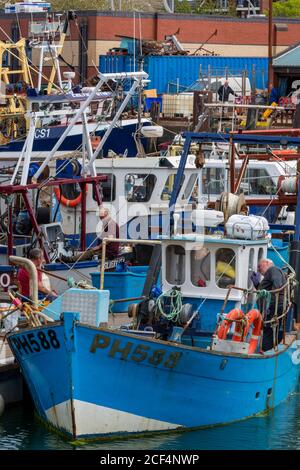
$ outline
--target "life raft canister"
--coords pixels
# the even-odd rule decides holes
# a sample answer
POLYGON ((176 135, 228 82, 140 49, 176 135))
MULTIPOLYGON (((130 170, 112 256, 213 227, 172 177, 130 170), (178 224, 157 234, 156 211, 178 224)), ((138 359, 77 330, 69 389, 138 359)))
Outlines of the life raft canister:
POLYGON ((226 316, 226 317, 222 322, 219 328, 217 335, 219 339, 226 339, 230 328, 233 322, 235 322, 235 330, 232 339, 234 341, 240 342, 243 338, 243 331, 246 324, 246 317, 241 309, 235 308, 230 311, 226 316))

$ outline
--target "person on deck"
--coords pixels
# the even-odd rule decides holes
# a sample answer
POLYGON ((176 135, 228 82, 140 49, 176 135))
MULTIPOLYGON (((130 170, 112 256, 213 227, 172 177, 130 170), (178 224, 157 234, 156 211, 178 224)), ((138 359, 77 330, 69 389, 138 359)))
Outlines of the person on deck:
MULTIPOLYGON (((43 283, 43 276, 42 272, 38 270, 42 268, 44 261, 42 250, 38 248, 35 248, 30 250, 28 258, 33 262, 37 269, 38 285, 38 299, 40 300, 44 299, 52 301, 57 297, 57 293, 54 291, 46 287, 43 283)), ((21 267, 18 272, 17 278, 19 283, 20 293, 26 300, 30 298, 30 280, 28 271, 23 267, 21 267)))
MULTIPOLYGON (((99 216, 102 223, 102 230, 100 234, 100 241, 104 238, 119 238, 119 227, 117 223, 112 219, 107 208, 101 207, 99 212, 99 216)), ((101 258, 102 250, 102 246, 101 244, 89 249, 84 252, 80 252, 73 256, 60 255, 59 260, 65 263, 73 263, 77 261, 85 261, 92 260, 95 255, 101 258)), ((119 254, 120 245, 119 242, 111 242, 106 244, 106 259, 111 260, 115 259, 119 254)))
POLYGON ((279 97, 279 92, 277 88, 272 85, 274 84, 271 84, 270 87, 269 106, 270 105, 275 102, 277 104, 278 104, 280 96, 279 97))
POLYGON ((228 81, 226 80, 223 85, 220 86, 218 90, 218 93, 219 101, 223 102, 227 102, 229 99, 229 95, 231 94, 237 97, 238 96, 229 85, 228 81))
MULTIPOLYGON (((279 289, 286 284, 286 277, 282 270, 275 266, 271 259, 261 259, 258 265, 258 273, 254 272, 251 275, 251 279, 255 288, 258 290, 265 290, 270 291, 279 289), (264 276, 263 277, 262 281, 260 275, 264 276)), ((282 331, 280 331, 281 319, 275 329, 275 336, 272 328, 269 323, 265 324, 263 331, 262 351, 267 351, 271 349, 276 345, 278 336, 278 343, 280 343, 282 339, 282 331), (276 342, 274 345, 274 335, 276 342)), ((275 314, 276 304, 276 295, 272 293, 269 307, 266 312, 264 319, 265 322, 271 320, 275 314)), ((277 315, 280 316, 283 312, 283 301, 284 295, 283 291, 279 293, 278 300, 277 315)))

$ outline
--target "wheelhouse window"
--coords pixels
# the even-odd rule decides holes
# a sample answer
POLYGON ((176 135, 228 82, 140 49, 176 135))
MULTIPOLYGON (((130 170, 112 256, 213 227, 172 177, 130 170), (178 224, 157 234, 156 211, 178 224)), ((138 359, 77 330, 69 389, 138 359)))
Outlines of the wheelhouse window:
POLYGON ((128 202, 147 202, 150 200, 154 187, 156 183, 156 176, 151 174, 134 174, 133 173, 125 175, 125 196, 128 202))
POLYGON ((249 252, 249 257, 248 274, 248 288, 251 288, 252 284, 251 277, 252 272, 253 274, 254 268, 254 248, 251 248, 249 252))
POLYGON ((190 203, 191 202, 195 201, 195 203, 198 199, 198 185, 196 184, 197 182, 198 174, 196 173, 190 176, 183 194, 182 199, 188 199, 190 203))
MULTIPOLYGON (((168 176, 162 192, 161 195, 161 199, 164 200, 170 200, 173 189, 175 174, 172 174, 168 176)), ((181 186, 183 185, 185 179, 185 175, 182 175, 181 186)))
POLYGON ((166 279, 169 284, 176 285, 182 285, 185 281, 185 251, 183 247, 179 245, 169 245, 166 250, 166 279))
POLYGON ((221 194, 224 190, 225 186, 224 182, 225 178, 225 168, 212 168, 204 167, 202 170, 202 179, 203 193, 208 195, 215 194, 221 194))
POLYGON ((210 250, 203 246, 201 249, 191 251, 191 280, 193 285, 199 287, 206 287, 211 279, 211 255, 210 250))
POLYGON ((262 247, 260 247, 258 251, 257 266, 262 259, 263 259, 264 255, 264 251, 262 247))
MULTIPOLYGON (((111 202, 115 200, 116 192, 116 179, 115 175, 109 174, 104 174, 102 175, 107 177, 106 181, 102 181, 99 185, 100 193, 102 194, 102 198, 103 202, 111 202)), ((95 192, 93 189, 93 198, 96 202, 97 201, 96 194, 95 196, 95 192)))
POLYGON ((262 195, 272 195, 276 194, 277 189, 274 181, 265 168, 247 168, 245 176, 242 180, 240 187, 240 190, 246 194, 253 195, 253 194, 262 195))
POLYGON ((216 265, 215 266, 216 285, 220 288, 226 288, 230 285, 234 285, 236 278, 236 262, 235 253, 232 249, 226 248, 221 248, 216 251, 215 260, 216 265))

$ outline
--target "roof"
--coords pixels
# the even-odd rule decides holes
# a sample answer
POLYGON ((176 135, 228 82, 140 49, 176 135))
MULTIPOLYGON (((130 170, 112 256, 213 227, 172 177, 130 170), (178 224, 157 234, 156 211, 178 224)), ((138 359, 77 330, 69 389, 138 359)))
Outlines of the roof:
POLYGON ((282 52, 273 58, 273 67, 300 67, 300 43, 298 43, 286 49, 282 52))
POLYGON ((259 245, 268 244, 270 238, 262 238, 254 240, 226 238, 219 235, 206 235, 204 236, 194 234, 177 235, 170 237, 164 235, 157 238, 163 241, 177 242, 192 242, 196 244, 199 243, 211 244, 209 243, 219 244, 223 245, 223 244, 244 246, 249 245, 259 245))

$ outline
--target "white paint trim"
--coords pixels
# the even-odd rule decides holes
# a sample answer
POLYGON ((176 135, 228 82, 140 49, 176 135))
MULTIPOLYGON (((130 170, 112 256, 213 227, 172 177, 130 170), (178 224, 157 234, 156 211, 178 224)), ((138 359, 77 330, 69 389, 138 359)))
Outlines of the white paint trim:
MULTIPOLYGON (((157 431, 175 429, 184 426, 177 424, 148 418, 106 407, 101 406, 78 400, 74 400, 74 413, 77 437, 91 435, 103 435, 115 433, 135 433, 149 431, 157 431)), ((51 424, 72 434, 71 402, 69 400, 47 410, 46 415, 51 424)))

